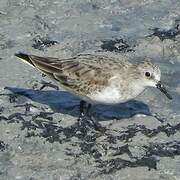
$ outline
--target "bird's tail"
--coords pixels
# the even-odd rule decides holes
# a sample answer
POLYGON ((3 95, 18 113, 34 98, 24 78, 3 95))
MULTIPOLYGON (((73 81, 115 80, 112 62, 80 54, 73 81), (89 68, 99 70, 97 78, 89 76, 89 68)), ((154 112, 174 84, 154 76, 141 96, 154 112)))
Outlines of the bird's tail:
POLYGON ((15 56, 19 58, 24 62, 27 63, 32 66, 35 67, 35 66, 32 61, 29 55, 28 55, 24 53, 16 53, 15 56))
POLYGON ((60 73, 61 71, 61 64, 55 62, 59 59, 51 57, 43 57, 32 55, 30 55, 22 53, 19 53, 15 54, 15 56, 21 59, 21 60, 29 65, 30 65, 35 68, 47 75, 51 77, 55 76, 52 74, 56 73, 60 73))

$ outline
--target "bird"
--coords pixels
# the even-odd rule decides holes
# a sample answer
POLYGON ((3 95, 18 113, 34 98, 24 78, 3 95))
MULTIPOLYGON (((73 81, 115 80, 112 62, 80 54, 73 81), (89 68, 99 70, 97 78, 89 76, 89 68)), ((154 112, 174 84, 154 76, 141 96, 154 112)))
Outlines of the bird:
POLYGON ((81 99, 80 104, 80 112, 79 119, 88 114, 92 104, 104 104, 109 105, 121 103, 125 102, 129 100, 133 99, 144 91, 148 87, 154 87, 158 89, 167 96, 168 99, 172 99, 172 96, 170 95, 161 81, 161 72, 159 66, 152 63, 152 59, 150 58, 144 57, 142 62, 138 63, 132 63, 124 59, 116 57, 110 57, 106 55, 88 54, 80 54, 76 56, 65 59, 63 59, 52 57, 42 57, 34 55, 19 52, 14 55, 30 65, 57 82, 63 88, 81 99))

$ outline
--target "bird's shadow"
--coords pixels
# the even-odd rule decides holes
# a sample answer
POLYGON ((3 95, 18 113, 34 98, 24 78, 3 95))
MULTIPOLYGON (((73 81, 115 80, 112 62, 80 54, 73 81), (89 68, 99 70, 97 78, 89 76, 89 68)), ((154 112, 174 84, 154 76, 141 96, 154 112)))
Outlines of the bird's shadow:
MULTIPOLYGON (((79 116, 79 105, 80 99, 66 91, 46 90, 47 91, 28 89, 21 88, 11 87, 4 88, 10 91, 15 94, 22 95, 34 101, 39 103, 48 105, 54 112, 59 112, 63 114, 68 114, 72 116, 77 117, 79 116)), ((129 118, 137 114, 140 114, 151 115, 148 105, 140 101, 134 100, 130 100, 130 101, 123 103, 115 105, 97 105, 95 106, 97 107, 93 108, 93 111, 100 121, 104 120, 115 119, 120 119, 129 118)))

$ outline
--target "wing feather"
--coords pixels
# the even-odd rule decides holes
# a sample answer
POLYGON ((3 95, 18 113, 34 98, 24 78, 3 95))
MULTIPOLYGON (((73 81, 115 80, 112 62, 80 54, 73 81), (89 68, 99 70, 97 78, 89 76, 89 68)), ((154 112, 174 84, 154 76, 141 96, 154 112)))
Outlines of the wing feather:
POLYGON ((24 53, 22 57, 21 54, 16 55, 16 56, 24 60, 33 66, 57 81, 61 84, 66 88, 76 92, 84 94, 85 91, 85 94, 89 93, 95 89, 100 88, 103 86, 107 85, 108 81, 112 76, 112 73, 111 73, 105 69, 102 65, 98 65, 98 63, 94 64, 94 61, 91 61, 86 59, 80 58, 82 59, 77 58, 63 59, 63 60, 55 58, 49 57, 42 57, 31 55, 25 55, 24 53))

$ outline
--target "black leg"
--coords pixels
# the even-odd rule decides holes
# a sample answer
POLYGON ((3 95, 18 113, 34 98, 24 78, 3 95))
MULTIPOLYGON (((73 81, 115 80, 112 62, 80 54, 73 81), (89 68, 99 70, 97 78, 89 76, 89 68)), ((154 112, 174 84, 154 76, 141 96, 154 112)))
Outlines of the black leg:
POLYGON ((82 100, 81 102, 80 100, 80 113, 79 120, 83 118, 81 117, 84 117, 85 113, 84 112, 84 107, 86 104, 86 102, 82 100))
POLYGON ((85 101, 81 100, 80 103, 80 115, 78 121, 79 119, 79 122, 84 124, 84 123, 90 127, 96 129, 94 130, 100 131, 104 133, 106 129, 99 124, 91 115, 91 111, 90 110, 92 106, 91 104, 88 104, 86 108, 86 104, 87 104, 85 101))
POLYGON ((83 100, 81 100, 80 103, 80 113, 79 120, 80 120, 85 116, 89 117, 90 118, 91 117, 90 112, 91 106, 93 105, 89 104, 88 104, 87 108, 86 105, 87 103, 83 100))
POLYGON ((92 106, 91 104, 88 104, 86 113, 88 117, 91 117, 90 110, 92 106))

